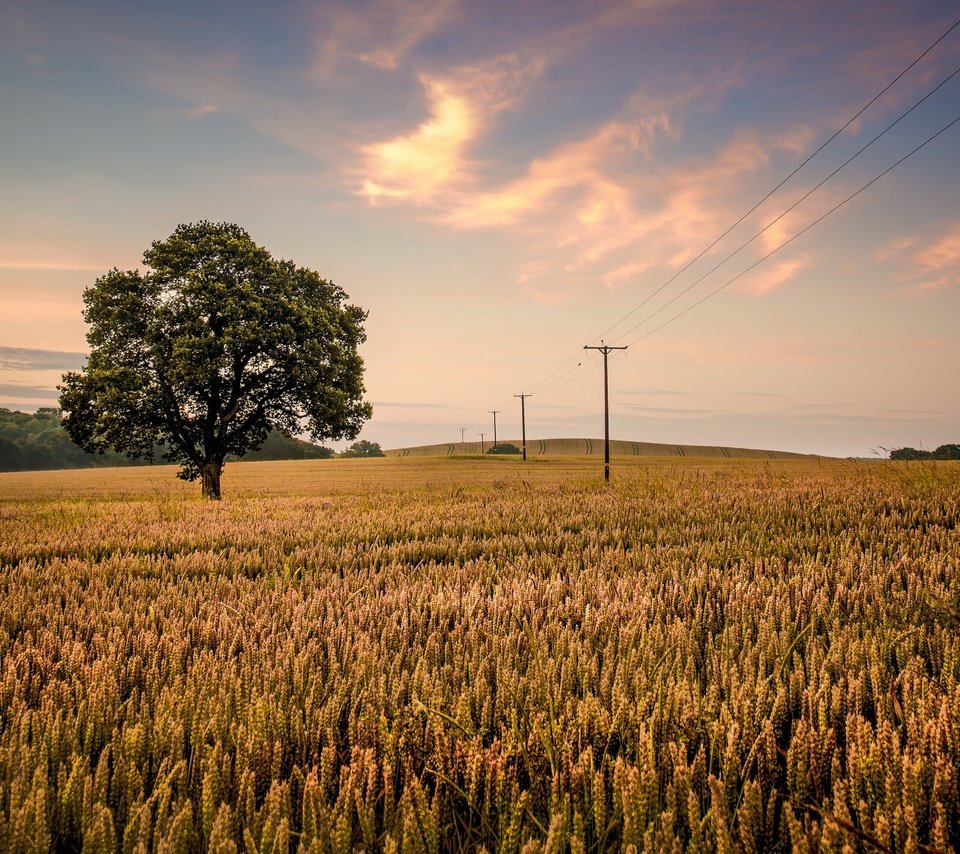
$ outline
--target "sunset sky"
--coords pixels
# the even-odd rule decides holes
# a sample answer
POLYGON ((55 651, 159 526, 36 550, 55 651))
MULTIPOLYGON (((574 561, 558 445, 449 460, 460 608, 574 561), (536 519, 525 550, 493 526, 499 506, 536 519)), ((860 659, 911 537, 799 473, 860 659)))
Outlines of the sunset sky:
POLYGON ((275 255, 317 270, 367 310, 366 383, 375 414, 361 436, 387 448, 490 436, 495 408, 500 439, 520 436, 518 392, 533 392, 527 403, 528 437, 599 437, 603 434, 601 358, 585 344, 631 345, 610 359, 612 436, 641 441, 743 446, 855 457, 902 445, 931 448, 960 440, 960 122, 785 247, 777 248, 960 116, 960 74, 952 78, 856 159, 765 231, 760 231, 960 67, 960 25, 758 209, 747 212, 953 25, 960 16, 957 0, 738 0, 335 2, 0 2, 0 406, 29 411, 55 402, 60 373, 81 366, 86 348, 81 292, 109 268, 136 269, 144 250, 186 221, 235 221, 275 255), (742 223, 684 269, 744 215, 742 223))

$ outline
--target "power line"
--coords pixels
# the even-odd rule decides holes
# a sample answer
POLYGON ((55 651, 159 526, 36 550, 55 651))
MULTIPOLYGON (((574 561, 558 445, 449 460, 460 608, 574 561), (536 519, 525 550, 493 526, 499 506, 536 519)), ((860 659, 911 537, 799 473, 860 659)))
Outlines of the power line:
MULTIPOLYGON (((585 368, 580 373, 546 387, 537 391, 537 394, 541 396, 559 388, 563 387, 581 379, 587 375, 599 369, 599 364, 595 364, 585 368)), ((578 364, 578 368, 582 366, 578 364)))
MULTIPOLYGON (((647 339, 657 332, 669 325, 733 283, 810 230, 895 169, 935 139, 960 122, 960 116, 957 117, 934 133, 895 162, 840 202, 810 223, 801 230, 739 273, 653 329, 623 347, 607 349, 625 349, 647 339)), ((606 351, 604 357, 605 389, 606 396, 606 351)), ((607 416, 605 398, 605 421, 607 416)))
POLYGON ((616 346, 604 345, 601 341, 601 346, 595 346, 585 345, 583 350, 597 350, 601 352, 603 356, 604 402, 604 477, 605 481, 609 481, 609 471, 610 467, 609 460, 609 401, 608 378, 608 356, 611 351, 620 350, 626 350, 627 346, 616 346))
POLYGON ((658 308, 629 329, 617 336, 616 340, 622 339, 650 320, 706 279, 750 244, 797 207, 864 152, 953 78, 960 73, 960 65, 953 72, 869 141, 855 153, 796 201, 751 237, 731 252, 706 272, 658 308))
MULTIPOLYGON (((581 354, 581 361, 578 361, 575 365, 561 373, 550 383, 548 387, 554 387, 559 384, 562 384, 565 379, 575 373, 578 369, 582 367, 582 351, 581 354)), ((540 384, 537 384, 529 387, 537 390, 539 392, 543 390, 540 384)), ((554 371, 554 375, 558 373, 558 371, 554 371)))
MULTIPOLYGON (((601 336, 614 329, 638 311, 705 255, 782 187, 806 165, 858 119, 960 25, 959 17, 944 32, 814 151, 795 167, 750 209, 662 285, 601 334, 601 336)), ((954 124, 955 120, 922 143, 870 182, 745 270, 654 329, 636 339, 633 343, 644 340, 734 282, 845 204, 880 178, 887 174, 954 124)), ((599 364, 580 371, 582 361, 568 368, 579 357, 576 353, 529 388, 541 395, 555 390, 578 380, 597 369, 599 364)), ((655 313, 618 336, 618 341, 654 317, 655 313)), ((915 110, 932 92, 911 108, 915 110)), ((662 306, 658 312, 676 300, 675 299, 662 306)), ((779 219, 794 208, 789 208, 779 219)))
POLYGON ((519 394, 514 394, 513 396, 520 399, 521 403, 522 436, 522 456, 524 462, 527 458, 526 443, 525 414, 525 399, 533 395, 529 393, 523 393, 519 394))
MULTIPOLYGON (((557 368, 535 383, 528 385, 531 390, 536 390, 541 386, 545 384, 549 381, 557 374, 564 370, 572 362, 576 360, 582 360, 582 350, 578 350, 566 360, 557 368)), ((578 363, 566 372, 565 376, 580 367, 582 362, 578 361, 578 363)))
POLYGON ((698 306, 736 281, 811 229, 879 180, 884 177, 924 147, 960 121, 960 116, 958 116, 890 166, 801 230, 739 273, 722 284, 663 323, 631 342, 628 346, 632 346, 646 339, 698 306))
POLYGON ((922 60, 954 30, 960 25, 960 17, 954 23, 876 95, 813 152, 792 170, 774 187, 745 213, 696 256, 687 263, 664 283, 650 294, 645 299, 603 332, 598 337, 605 335, 617 327, 672 283, 698 261, 775 193, 792 177, 830 144, 838 136, 859 118, 916 65, 922 60))
POLYGON ((496 417, 498 413, 503 410, 494 409, 487 412, 493 415, 493 438, 494 446, 498 445, 497 444, 497 430, 496 417))

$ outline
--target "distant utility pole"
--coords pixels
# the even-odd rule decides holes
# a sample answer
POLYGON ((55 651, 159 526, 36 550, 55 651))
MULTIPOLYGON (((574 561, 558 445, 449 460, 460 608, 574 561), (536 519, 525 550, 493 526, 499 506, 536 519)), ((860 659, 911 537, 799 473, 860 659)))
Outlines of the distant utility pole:
POLYGON ((605 481, 609 481, 609 406, 608 381, 608 370, 607 366, 608 354, 614 350, 627 350, 626 346, 617 347, 605 345, 601 341, 601 346, 593 346, 585 345, 583 350, 598 350, 603 354, 604 400, 604 475, 605 481))
POLYGON ((496 419, 496 415, 502 410, 491 410, 489 411, 493 416, 493 443, 495 447, 497 444, 497 436, 496 419))
POLYGON ((485 453, 484 446, 484 438, 486 434, 482 432, 477 434, 481 437, 481 454, 485 453))
POLYGON ((465 453, 465 443, 464 436, 466 427, 460 427, 461 439, 461 451, 465 453))
POLYGON ((525 462, 527 458, 526 444, 525 423, 525 399, 533 395, 528 393, 526 394, 515 394, 514 397, 521 400, 522 432, 522 458, 525 462))

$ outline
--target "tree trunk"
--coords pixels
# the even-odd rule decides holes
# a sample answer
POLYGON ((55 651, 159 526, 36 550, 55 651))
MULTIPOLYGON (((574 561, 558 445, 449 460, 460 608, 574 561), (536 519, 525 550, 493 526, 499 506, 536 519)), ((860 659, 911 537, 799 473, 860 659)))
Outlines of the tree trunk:
POLYGON ((202 477, 202 497, 212 500, 221 500, 220 477, 221 479, 222 463, 215 461, 208 461, 203 464, 201 471, 202 477))

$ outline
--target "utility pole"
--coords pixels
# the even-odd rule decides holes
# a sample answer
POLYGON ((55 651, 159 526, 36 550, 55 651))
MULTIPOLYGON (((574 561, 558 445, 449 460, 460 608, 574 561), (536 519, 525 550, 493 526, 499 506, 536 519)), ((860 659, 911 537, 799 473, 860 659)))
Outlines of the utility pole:
POLYGON ((488 411, 493 415, 493 443, 495 447, 497 444, 496 415, 502 410, 492 410, 488 411))
POLYGON ((626 346, 617 347, 606 345, 601 341, 601 346, 593 346, 585 345, 583 350, 598 350, 603 354, 604 398, 604 473, 605 481, 609 481, 609 408, 608 375, 607 362, 609 353, 614 350, 627 350, 626 346))
POLYGON ((481 454, 485 453, 484 446, 484 438, 486 434, 482 432, 477 434, 481 437, 481 454))
POLYGON ((525 424, 525 399, 533 395, 528 393, 526 394, 515 394, 514 397, 521 400, 522 432, 522 458, 525 462, 527 458, 525 424))
POLYGON ((465 427, 460 427, 461 439, 461 451, 465 453, 465 440, 464 442, 465 427))

